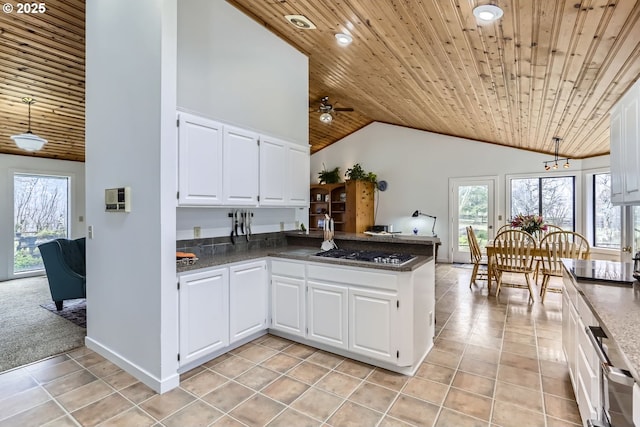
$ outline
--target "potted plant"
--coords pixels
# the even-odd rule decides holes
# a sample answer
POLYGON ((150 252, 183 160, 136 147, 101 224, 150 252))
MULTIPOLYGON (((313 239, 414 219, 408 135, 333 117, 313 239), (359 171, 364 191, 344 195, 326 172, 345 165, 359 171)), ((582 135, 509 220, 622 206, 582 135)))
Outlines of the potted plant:
POLYGON ((357 163, 354 165, 345 172, 345 177, 347 180, 372 182, 377 188, 377 175, 372 172, 366 172, 359 163, 357 163))
POLYGON ((321 184, 325 183, 326 184, 332 184, 340 182, 340 168, 336 167, 331 170, 327 170, 323 162, 323 170, 318 173, 319 177, 319 183, 321 184))

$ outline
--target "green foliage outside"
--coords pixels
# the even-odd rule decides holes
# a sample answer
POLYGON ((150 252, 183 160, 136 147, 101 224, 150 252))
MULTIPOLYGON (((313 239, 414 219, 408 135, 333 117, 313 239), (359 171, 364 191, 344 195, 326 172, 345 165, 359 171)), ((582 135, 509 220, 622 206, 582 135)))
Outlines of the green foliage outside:
POLYGON ((43 267, 42 260, 40 256, 39 251, 34 251, 33 256, 28 249, 22 249, 16 251, 14 257, 14 271, 23 271, 37 269, 43 267))

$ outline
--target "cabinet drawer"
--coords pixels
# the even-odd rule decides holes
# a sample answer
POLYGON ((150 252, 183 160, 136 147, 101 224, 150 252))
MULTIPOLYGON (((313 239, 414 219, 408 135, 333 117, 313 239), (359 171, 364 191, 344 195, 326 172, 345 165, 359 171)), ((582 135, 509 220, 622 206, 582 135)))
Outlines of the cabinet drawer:
POLYGON ((292 277, 303 278, 305 277, 305 267, 304 263, 276 260, 271 260, 271 270, 272 274, 275 274, 292 277))
POLYGON ((335 265, 327 266, 309 263, 308 268, 308 277, 328 281, 346 283, 353 285, 363 286, 391 290, 397 290, 397 274, 393 274, 376 272, 364 269, 341 267, 335 265))

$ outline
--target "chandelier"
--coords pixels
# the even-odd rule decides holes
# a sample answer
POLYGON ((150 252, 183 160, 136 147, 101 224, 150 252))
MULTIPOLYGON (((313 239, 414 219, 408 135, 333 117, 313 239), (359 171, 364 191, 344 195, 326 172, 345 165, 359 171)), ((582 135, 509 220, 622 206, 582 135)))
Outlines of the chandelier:
POLYGON ((555 151, 554 160, 545 161, 543 162, 545 170, 558 169, 560 162, 564 161, 563 167, 566 169, 570 167, 569 158, 559 158, 559 144, 561 139, 558 137, 554 137, 553 140, 555 144, 555 151))
POLYGON ((23 150, 31 152, 40 150, 44 145, 48 141, 32 133, 31 128, 31 119, 30 115, 31 105, 36 101, 29 97, 22 98, 22 102, 28 104, 28 129, 26 133, 11 136, 10 138, 13 139, 16 145, 23 150))

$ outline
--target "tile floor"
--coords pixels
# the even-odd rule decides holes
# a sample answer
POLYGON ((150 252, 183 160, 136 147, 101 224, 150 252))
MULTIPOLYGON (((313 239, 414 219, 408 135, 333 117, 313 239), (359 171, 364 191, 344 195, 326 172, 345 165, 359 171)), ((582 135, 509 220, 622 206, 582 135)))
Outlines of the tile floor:
POLYGON ((92 351, 83 348, 0 374, 0 427, 12 426, 181 426, 435 426, 548 427, 577 426, 581 424, 561 347, 561 300, 558 294, 548 295, 545 304, 528 304, 526 289, 504 289, 498 302, 494 296, 487 297, 486 287, 468 288, 470 268, 441 264, 436 269, 436 304, 437 338, 433 349, 414 377, 399 375, 269 335, 264 336, 183 375, 180 387, 160 396, 92 351))

